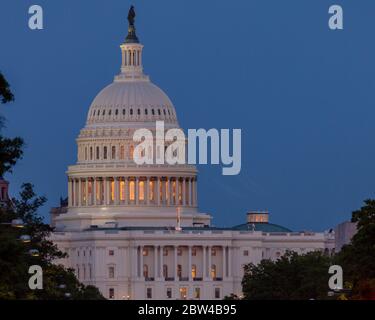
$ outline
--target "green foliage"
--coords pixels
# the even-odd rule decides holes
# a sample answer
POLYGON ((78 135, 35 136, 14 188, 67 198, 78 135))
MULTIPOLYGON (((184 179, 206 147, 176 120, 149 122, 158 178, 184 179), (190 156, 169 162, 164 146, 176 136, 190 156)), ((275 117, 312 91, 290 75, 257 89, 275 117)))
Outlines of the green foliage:
POLYGON ((275 261, 267 260, 263 260, 257 265, 250 263, 244 267, 245 273, 242 282, 244 297, 245 299, 260 300, 282 300, 321 299, 327 297, 328 270, 331 263, 330 257, 317 251, 302 255, 289 251, 286 254, 275 261))
POLYGON ((8 83, 1 72, 0 73, 0 95, 1 101, 2 103, 6 103, 14 100, 14 97, 10 89, 9 83, 8 83))
POLYGON ((37 211, 47 200, 43 197, 38 197, 35 193, 31 184, 24 184, 20 193, 19 199, 13 199, 12 203, 6 208, 2 208, 0 214, 0 222, 5 223, 15 219, 22 219, 25 223, 25 228, 13 228, 8 225, 1 225, 0 242, 0 299, 66 299, 65 293, 70 293, 70 299, 103 299, 97 288, 90 286, 85 286, 77 280, 72 270, 66 269, 62 266, 54 263, 58 259, 66 257, 66 254, 60 251, 48 238, 52 230, 49 225, 43 223, 43 219, 38 215, 37 211), (31 265, 38 265, 42 267, 43 273, 43 290, 31 290, 28 286, 29 277, 28 270, 31 265), (31 243, 23 243, 17 239, 22 235, 30 235, 32 239, 31 243), (33 257, 28 254, 29 249, 37 249, 40 254, 38 257, 33 257), (63 284, 66 288, 59 288, 63 284))
POLYGON ((336 257, 336 263, 341 265, 343 267, 344 275, 344 279, 352 286, 353 290, 352 295, 356 298, 367 298, 369 290, 375 296, 375 200, 366 200, 364 206, 359 210, 352 212, 352 222, 357 223, 357 232, 351 240, 350 244, 343 247, 336 257))

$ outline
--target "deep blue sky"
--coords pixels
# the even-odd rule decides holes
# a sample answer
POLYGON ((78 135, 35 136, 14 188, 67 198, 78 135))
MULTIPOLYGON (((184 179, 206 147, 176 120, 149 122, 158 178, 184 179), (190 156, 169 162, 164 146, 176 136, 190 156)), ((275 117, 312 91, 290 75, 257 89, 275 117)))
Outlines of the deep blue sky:
MULTIPOLYGON (((180 123, 184 128, 239 128, 243 129, 242 170, 239 176, 223 177, 219 166, 200 166, 199 194, 200 210, 213 214, 215 225, 234 225, 245 221, 245 212, 252 209, 268 209, 271 213, 271 221, 298 230, 306 229, 323 230, 349 218, 351 211, 359 207, 364 199, 375 196, 375 123, 375 39, 375 0, 352 1, 278 0, 184 1, 165 0, 161 1, 133 1, 137 12, 137 33, 144 46, 144 71, 169 95, 177 110, 180 123), (328 27, 328 7, 332 4, 342 4, 344 11, 344 31, 331 31, 328 27)), ((120 66, 120 44, 126 35, 127 25, 126 17, 130 2, 122 0, 75 1, 71 0, 28 1, 0 0, 0 68, 12 86, 16 99, 15 103, 1 106, 1 113, 7 117, 6 134, 23 136, 27 143, 24 159, 16 166, 14 174, 8 176, 14 193, 23 181, 33 181, 38 193, 48 196, 49 201, 41 212, 46 216, 50 206, 56 205, 67 188, 65 170, 76 161, 76 137, 85 122, 88 107, 98 91, 112 81, 120 66), (28 6, 38 3, 44 7, 45 30, 32 32, 27 26, 28 6)))

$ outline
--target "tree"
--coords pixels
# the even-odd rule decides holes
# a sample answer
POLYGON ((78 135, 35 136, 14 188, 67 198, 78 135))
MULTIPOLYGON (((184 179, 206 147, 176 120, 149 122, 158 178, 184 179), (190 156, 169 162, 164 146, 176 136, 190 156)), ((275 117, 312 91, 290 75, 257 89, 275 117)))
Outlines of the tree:
POLYGON ((329 277, 328 270, 331 264, 331 260, 329 256, 325 255, 319 251, 311 252, 299 256, 296 252, 289 251, 276 261, 267 260, 263 260, 257 265, 252 263, 245 265, 244 270, 245 271, 242 283, 244 298, 254 300, 282 300, 321 299, 327 297, 327 286, 329 277))
POLYGON ((364 206, 352 213, 352 222, 357 223, 357 232, 352 238, 350 244, 344 246, 336 257, 337 263, 343 267, 344 277, 345 280, 352 289, 352 298, 359 299, 375 299, 375 200, 365 200, 364 206))
POLYGON ((6 80, 1 72, 0 73, 0 95, 2 103, 6 103, 12 101, 14 101, 14 96, 10 89, 9 83, 6 80))

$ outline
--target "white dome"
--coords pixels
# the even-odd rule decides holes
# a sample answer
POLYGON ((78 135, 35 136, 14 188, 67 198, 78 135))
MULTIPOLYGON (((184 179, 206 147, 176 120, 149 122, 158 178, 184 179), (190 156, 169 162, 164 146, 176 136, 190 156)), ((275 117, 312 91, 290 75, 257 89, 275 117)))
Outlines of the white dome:
POLYGON ((177 117, 172 103, 166 94, 157 86, 147 80, 141 80, 139 81, 116 81, 101 90, 92 103, 89 110, 87 120, 87 125, 94 125, 106 124, 116 122, 154 122, 160 119, 166 123, 177 124, 177 117))

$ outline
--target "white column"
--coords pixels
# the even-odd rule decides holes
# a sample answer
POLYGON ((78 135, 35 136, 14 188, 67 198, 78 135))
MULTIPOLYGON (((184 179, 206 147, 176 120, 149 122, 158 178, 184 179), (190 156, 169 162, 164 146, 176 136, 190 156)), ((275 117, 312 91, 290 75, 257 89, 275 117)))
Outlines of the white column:
POLYGON ((146 177, 146 182, 145 180, 146 185, 145 192, 146 202, 148 206, 150 203, 150 194, 151 196, 150 189, 150 178, 148 177, 146 177))
POLYGON ((191 206, 192 206, 192 185, 191 178, 189 178, 188 181, 188 189, 189 187, 188 196, 188 205, 191 206))
POLYGON ((89 178, 86 178, 85 183, 85 205, 88 206, 89 204, 89 197, 88 193, 89 187, 88 189, 89 182, 89 178))
POLYGON ((203 268, 202 277, 204 281, 207 276, 207 267, 206 258, 207 260, 206 246, 204 246, 202 247, 203 251, 203 268))
POLYGON ((115 191, 115 197, 114 204, 118 205, 120 202, 120 182, 118 177, 114 177, 115 191))
POLYGON ((135 204, 138 205, 139 203, 139 178, 137 177, 135 177, 135 204))
POLYGON ((140 275, 141 279, 145 280, 144 279, 143 270, 143 246, 138 247, 140 248, 140 260, 139 258, 140 264, 140 275))
POLYGON ((107 178, 105 177, 103 178, 104 194, 104 205, 107 205, 108 203, 108 189, 107 178))
POLYGON ((96 177, 93 177, 93 205, 97 205, 97 181, 96 177))
POLYGON ((226 272, 227 268, 226 257, 226 246, 222 246, 222 255, 223 259, 222 272, 223 273, 222 276, 223 279, 226 278, 227 274, 226 272))
POLYGON ((177 268, 177 257, 178 259, 177 252, 177 246, 174 246, 174 281, 178 281, 177 268))
POLYGON ((228 277, 232 277, 232 251, 230 246, 228 246, 228 277))
POLYGON ((68 206, 71 207, 72 205, 73 196, 72 195, 72 180, 70 179, 68 179, 68 206))
POLYGON ((157 257, 157 246, 154 246, 154 279, 155 281, 158 276, 158 272, 157 257))
POLYGON ((192 253, 191 246, 188 246, 188 277, 189 281, 192 281, 192 253))
POLYGON ((160 177, 156 177, 157 181, 156 179, 156 195, 157 199, 156 203, 159 207, 160 205, 160 177))
POLYGON ((186 204, 186 182, 185 178, 183 178, 182 183, 182 206, 185 206, 186 204))
POLYGON ((128 177, 124 177, 125 188, 124 192, 125 194, 125 204, 129 204, 129 198, 130 194, 129 189, 129 182, 128 177))
POLYGON ((163 256, 164 246, 160 246, 159 257, 159 277, 162 278, 163 278, 163 256))
POLYGON ((212 247, 210 246, 208 246, 208 277, 211 281, 212 280, 211 277, 211 270, 212 260, 211 262, 212 256, 212 247))

